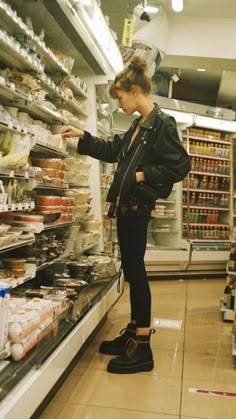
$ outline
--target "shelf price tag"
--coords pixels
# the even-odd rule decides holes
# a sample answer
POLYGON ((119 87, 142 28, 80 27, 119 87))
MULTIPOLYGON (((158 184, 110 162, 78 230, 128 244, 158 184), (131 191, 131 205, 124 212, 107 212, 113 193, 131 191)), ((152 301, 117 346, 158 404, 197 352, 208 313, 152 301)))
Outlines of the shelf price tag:
POLYGON ((125 18, 124 21, 124 26, 122 38, 122 46, 127 47, 132 47, 133 38, 134 28, 134 24, 133 20, 129 18, 125 18))

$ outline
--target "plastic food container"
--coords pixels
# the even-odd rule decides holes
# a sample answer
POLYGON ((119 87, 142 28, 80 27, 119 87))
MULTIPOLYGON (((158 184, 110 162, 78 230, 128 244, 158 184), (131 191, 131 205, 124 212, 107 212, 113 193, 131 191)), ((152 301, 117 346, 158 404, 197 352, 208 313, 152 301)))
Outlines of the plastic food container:
POLYGON ((61 169, 64 165, 61 159, 37 159, 33 158, 32 161, 33 165, 36 166, 43 168, 52 168, 56 169, 61 170, 61 169))
POLYGON ((61 197, 59 196, 53 196, 39 195, 35 197, 36 202, 36 206, 56 206, 61 204, 61 197))

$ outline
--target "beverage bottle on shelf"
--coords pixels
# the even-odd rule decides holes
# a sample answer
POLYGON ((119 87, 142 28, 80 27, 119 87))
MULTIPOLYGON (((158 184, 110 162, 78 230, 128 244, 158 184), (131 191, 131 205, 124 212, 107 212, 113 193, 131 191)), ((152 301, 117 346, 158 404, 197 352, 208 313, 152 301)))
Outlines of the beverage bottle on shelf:
POLYGON ((200 223, 204 222, 204 213, 201 209, 199 212, 199 221, 200 223))
POLYGON ((210 206, 213 207, 214 205, 214 194, 210 194, 210 206))
POLYGON ((209 147, 210 149, 210 153, 208 153, 212 156, 215 156, 216 154, 216 149, 214 144, 212 143, 211 142, 209 147))
POLYGON ((222 227, 220 227, 220 239, 224 240, 225 239, 226 239, 225 229, 222 227))
POLYGON ((195 211, 195 222, 198 223, 199 221, 199 211, 197 208, 195 211))
POLYGON ((226 178, 225 190, 228 191, 230 190, 230 178, 226 178))
POLYGON ((207 222, 208 224, 212 223, 212 212, 210 211, 208 211, 207 216, 207 222))
POLYGON ((195 143, 196 145, 195 141, 191 141, 189 147, 189 149, 190 153, 194 154, 195 152, 195 148, 196 150, 195 143))
POLYGON ((219 181, 218 177, 215 177, 214 180, 214 190, 219 190, 219 181))
POLYGON ((196 158, 195 157, 191 157, 191 169, 192 171, 196 171, 196 158))
POLYGON ((190 204, 191 206, 195 206, 196 204, 196 193, 191 193, 190 200, 190 204))
POLYGON ((204 210, 203 212, 204 216, 203 221, 205 223, 207 223, 207 218, 208 210, 204 210))
POLYGON ((190 226, 189 234, 190 238, 190 239, 194 239, 194 230, 193 226, 190 226))
POLYGON ((199 180, 198 176, 194 176, 194 188, 197 189, 198 189, 199 181, 199 180))
POLYGON ((202 179, 200 183, 200 189, 207 189, 208 187, 208 179, 206 175, 205 174, 202 178, 202 179))
POLYGON ((184 225, 182 229, 182 236, 183 238, 187 238, 188 236, 188 227, 184 225))
POLYGON ((216 194, 214 194, 213 199, 213 205, 214 207, 218 207, 219 205, 220 195, 216 194))
POLYGON ((207 196, 204 192, 202 195, 202 205, 205 206, 207 205, 207 196))
POLYGON ((203 197, 201 196, 204 194, 200 193, 198 194, 197 205, 200 206, 201 206, 203 201, 203 197))
POLYGON ((230 236, 230 231, 229 227, 226 227, 224 228, 225 232, 225 236, 226 240, 229 240, 230 236))
POLYGON ((214 188, 214 177, 210 177, 209 183, 208 184, 208 188, 206 189, 213 190, 214 188))
POLYGON ((194 188, 195 182, 194 174, 191 174, 189 180, 189 186, 191 189, 194 188))
POLYGON ((219 213, 215 210, 213 210, 212 213, 212 222, 213 224, 217 224, 218 222, 218 218, 217 213, 219 213))
POLYGON ((224 153, 224 157, 229 158, 230 156, 230 148, 226 145, 225 144, 224 153))
POLYGON ((213 172, 213 168, 212 161, 213 160, 209 159, 207 165, 207 172, 213 173, 211 172, 213 172))
POLYGON ((212 160, 212 173, 219 173, 218 162, 219 161, 212 160))
POLYGON ((198 238, 201 239, 202 237, 202 226, 199 226, 198 229, 198 238))
POLYGON ((229 175, 230 175, 230 162, 226 162, 226 174, 229 175))

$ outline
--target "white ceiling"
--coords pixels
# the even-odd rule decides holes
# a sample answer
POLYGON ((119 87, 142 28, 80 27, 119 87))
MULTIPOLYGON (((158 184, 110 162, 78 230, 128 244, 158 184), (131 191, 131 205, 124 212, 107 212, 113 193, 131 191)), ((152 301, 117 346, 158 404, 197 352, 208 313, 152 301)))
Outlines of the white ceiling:
MULTIPOLYGON (((199 72, 195 69, 201 67, 206 68, 206 57, 202 63, 195 56, 195 60, 185 60, 181 57, 176 56, 174 59, 176 69, 180 69, 180 77, 181 83, 188 83, 188 97, 184 100, 216 106, 217 105, 227 107, 232 107, 236 112, 236 93, 233 88, 236 84, 236 71, 229 71, 228 64, 222 60, 220 67, 214 70, 211 64, 211 69, 205 72, 199 72)), ((152 0, 153 3, 163 6, 167 15, 177 15, 202 18, 236 19, 236 0, 184 0, 184 8, 182 12, 177 14, 172 10, 171 4, 171 0, 152 0)), ((133 9, 136 5, 142 3, 142 0, 121 0, 117 1, 105 0, 100 0, 103 13, 109 17, 111 29, 115 31, 120 44, 123 30, 124 19, 133 9)), ((169 74, 173 69, 172 60, 166 55, 160 66, 159 71, 169 74)), ((235 66, 232 61, 232 70, 235 70, 235 66)), ((232 41, 232 49, 235 45, 232 41)))

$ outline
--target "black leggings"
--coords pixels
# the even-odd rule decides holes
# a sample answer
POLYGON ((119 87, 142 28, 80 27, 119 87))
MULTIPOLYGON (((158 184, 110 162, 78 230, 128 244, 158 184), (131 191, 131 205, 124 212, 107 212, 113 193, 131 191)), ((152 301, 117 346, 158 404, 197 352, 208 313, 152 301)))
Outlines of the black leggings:
POLYGON ((151 319, 151 295, 144 262, 144 258, 147 240, 147 228, 150 217, 146 216, 121 216, 117 218, 117 230, 119 243, 120 247, 122 266, 125 278, 129 282, 130 290, 131 319, 136 321, 137 327, 149 327, 151 319))

